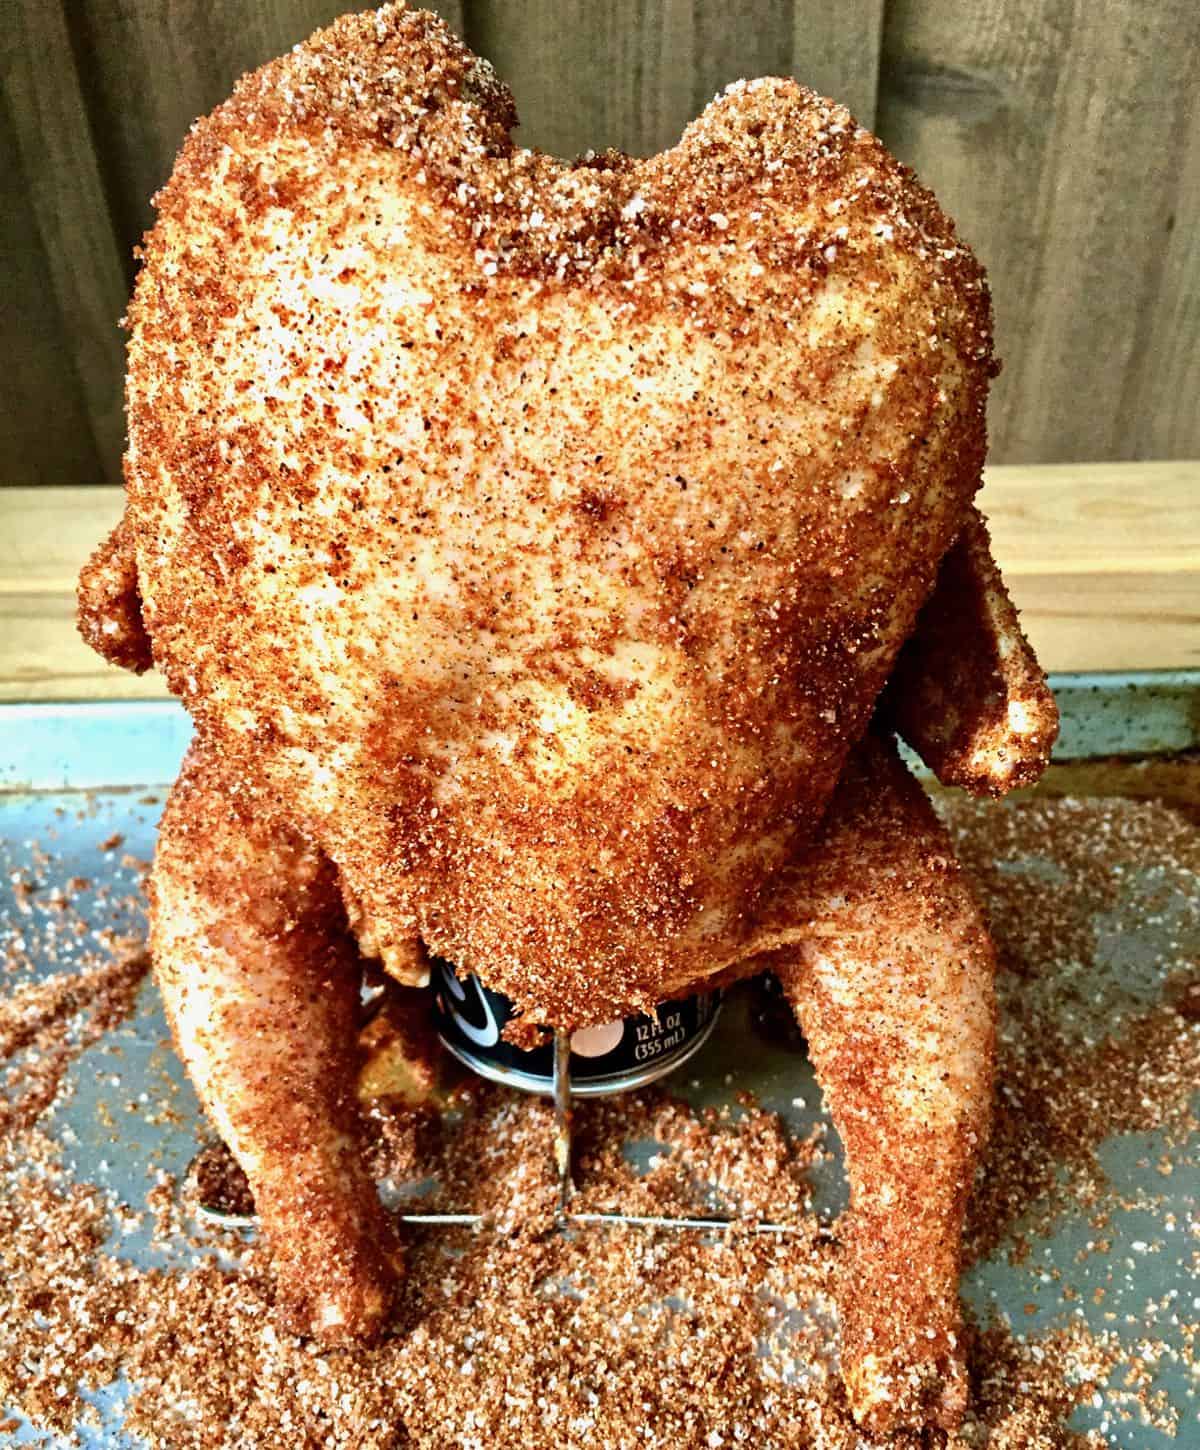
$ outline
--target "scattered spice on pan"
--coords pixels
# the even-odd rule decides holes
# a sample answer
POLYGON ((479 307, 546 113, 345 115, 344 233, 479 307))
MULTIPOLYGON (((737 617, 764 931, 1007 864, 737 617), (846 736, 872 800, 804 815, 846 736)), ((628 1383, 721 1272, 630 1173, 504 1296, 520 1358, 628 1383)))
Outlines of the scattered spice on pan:
MULTIPOLYGON (((69 1062, 131 1009, 145 959, 117 954, 30 982, 13 980, 0 1004, 0 1046, 8 1099, 27 1106, 0 1119, 0 1263, 9 1301, 0 1322, 0 1402, 64 1439, 95 1412, 81 1390, 124 1380, 126 1428, 153 1446, 438 1447, 665 1447, 704 1450, 745 1445, 847 1450, 867 1444, 851 1422, 836 1372, 831 1285, 838 1245, 809 1205, 808 1174, 824 1144, 790 1138, 777 1118, 743 1099, 722 1110, 695 1110, 659 1089, 577 1105, 579 1207, 660 1213, 712 1209, 792 1224, 790 1236, 658 1234, 630 1228, 554 1230, 549 1105, 482 1082, 459 1091, 448 1114, 395 1098, 371 1110, 376 1170, 395 1183, 439 1179, 420 1205, 478 1209, 492 1220, 484 1230, 414 1230, 409 1237, 409 1280, 391 1335, 379 1349, 323 1354, 275 1329, 265 1254, 245 1234, 198 1225, 191 1207, 218 1190, 243 1208, 236 1171, 219 1148, 207 1152, 185 1188, 160 1175, 143 1203, 126 1205, 75 1178, 56 1130, 69 1062), (139 1224, 153 1230, 162 1267, 137 1267, 121 1254, 121 1236, 139 1224)), ((1200 918, 1200 837, 1178 816, 1154 802, 1039 800, 1003 807, 945 806, 961 854, 978 880, 1002 954, 1001 1094, 990 1157, 976 1198, 971 1253, 1041 1253, 1039 1238, 1082 1207, 1096 1228, 1089 1255, 1103 1257, 1120 1196, 1101 1171, 1101 1146, 1114 1132, 1154 1130, 1168 1147, 1188 1140, 1200 1063, 1196 968, 1186 957, 1200 918), (1168 949, 1148 958, 1121 945, 1150 930, 1168 949)), ((1156 1375, 1194 1351, 1198 1326, 1190 1294, 1150 1303, 1137 1327, 1083 1316, 1083 1291, 1064 1286, 1080 1315, 1035 1329, 1036 1303, 1022 1325, 988 1324, 972 1333, 972 1415, 958 1436, 898 1436, 890 1444, 1016 1450, 1105 1444, 1067 1424, 1082 1404, 1111 1426, 1174 1425, 1156 1375)), ((1089 1309, 1125 1267, 1114 1261, 1107 1279, 1088 1272, 1089 1309)), ((3 931, 29 930, 16 914, 3 931)))

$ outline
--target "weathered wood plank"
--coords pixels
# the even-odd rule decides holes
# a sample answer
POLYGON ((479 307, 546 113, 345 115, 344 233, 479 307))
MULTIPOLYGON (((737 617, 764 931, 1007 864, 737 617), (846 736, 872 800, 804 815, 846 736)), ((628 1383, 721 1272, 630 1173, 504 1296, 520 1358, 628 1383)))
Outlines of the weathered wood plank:
POLYGON ((999 7, 986 0, 892 0, 886 11, 879 117, 881 135, 933 187, 990 269, 1001 351, 1008 361, 991 408, 996 457, 1003 462, 1112 458, 1200 452, 1199 367, 1194 348, 1199 302, 1200 137, 1194 102, 1200 80, 1200 7, 1191 0, 1149 0, 1135 7, 1116 0, 1035 0, 999 7))
MULTIPOLYGON (((980 501, 992 524, 993 542, 1027 629, 1046 667, 1058 670, 1111 670, 1197 667, 1200 658, 1200 461, 1185 463, 990 469, 980 501)), ((146 697, 165 693, 156 674, 139 679, 104 664, 87 649, 74 630, 74 581, 80 565, 120 515, 123 494, 116 488, 0 488, 0 700, 146 697)))
POLYGON ((523 0, 503 5, 471 0, 466 11, 467 35, 473 47, 488 58, 514 93, 521 122, 518 138, 522 144, 565 156, 611 147, 646 155, 673 144, 693 110, 693 6, 681 0, 523 0))
POLYGON ((787 73, 846 102, 867 125, 873 120, 883 0, 852 0, 838 8, 811 0, 567 0, 529 0, 501 5, 472 0, 465 15, 470 42, 491 60, 513 91, 522 120, 519 140, 566 157, 611 145, 635 154, 651 154, 673 145, 686 125, 720 89, 738 78, 787 73))
POLYGON ((1180 173, 1175 209, 1167 215, 1167 236, 1159 284, 1146 309, 1135 366, 1131 368, 1121 406, 1121 416, 1130 424, 1126 446, 1131 457, 1187 457, 1200 451, 1200 223, 1200 104, 1195 104, 1200 85, 1199 74, 1192 82, 1191 120, 1180 173))
POLYGON ((0 218, 0 351, 5 360, 0 411, 0 475, 33 484, 101 477, 102 469, 79 380, 69 359, 67 325, 55 305, 51 275, 33 213, 25 199, 21 159, 12 119, 0 93, 0 172, 6 180, 0 218))
MULTIPOLYGON (((119 230, 128 250, 152 221, 150 197, 166 180, 190 123, 226 98, 240 75, 282 53, 353 6, 346 0, 227 0, 202 5, 175 0, 71 0, 73 33, 96 135, 102 140, 100 159, 119 230)), ((430 0, 429 6, 461 30, 462 8, 458 0, 430 0)))
MULTIPOLYGON (((730 82, 738 79, 791 73, 793 57, 793 29, 803 30, 792 12, 818 9, 800 0, 794 5, 788 0, 730 0, 717 4, 703 3, 693 6, 691 110, 694 115, 730 82)), ((806 39, 810 41, 824 26, 820 17, 806 39)))
POLYGON ((17 358, 28 355, 37 369, 33 376, 12 380, 21 395, 33 404, 32 420, 39 436, 29 440, 31 414, 16 415, 9 424, 37 460, 28 476, 46 472, 49 458, 64 454, 98 480, 118 480, 123 427, 121 399, 122 346, 118 324, 126 300, 120 254, 100 176, 64 11, 57 0, 11 0, 0 28, 0 85, 5 113, 5 148, 13 163, 3 225, 6 240, 21 249, 14 261, 15 277, 6 276, 6 293, 23 282, 42 282, 40 294, 6 298, 6 341, 12 328, 30 327, 35 344, 19 335, 5 365, 11 371, 17 358), (73 441, 52 435, 67 427, 75 432, 73 441), (38 314, 31 316, 30 300, 38 303, 38 314))
POLYGON ((793 6, 791 71, 802 83, 847 105, 862 125, 875 126, 884 15, 884 0, 865 0, 833 5, 812 0, 796 0, 793 6))
MULTIPOLYGON (((933 184, 991 267, 1006 366, 993 405, 994 456, 1001 460, 1188 456, 1200 448, 1200 123, 1200 8, 1191 0, 1148 0, 1137 8, 1115 0, 1030 0, 999 8, 983 0, 890 0, 881 42, 883 0, 859 0, 837 7, 806 0, 515 0, 447 0, 438 6, 512 82, 525 122, 520 139, 566 153, 608 143, 644 153, 668 145, 717 89, 739 75, 784 70, 847 101, 863 121, 871 122, 881 46, 886 64, 878 123, 887 140, 933 184)), ((149 219, 148 196, 163 181, 190 120, 223 98, 240 72, 279 52, 347 7, 339 0, 8 0, 0 45, 0 160, 7 181, 0 233, 7 282, 0 298, 0 340, 8 365, 0 440, 0 469, 21 480, 114 478, 120 437, 120 339, 114 328, 132 268, 128 248, 149 219)))

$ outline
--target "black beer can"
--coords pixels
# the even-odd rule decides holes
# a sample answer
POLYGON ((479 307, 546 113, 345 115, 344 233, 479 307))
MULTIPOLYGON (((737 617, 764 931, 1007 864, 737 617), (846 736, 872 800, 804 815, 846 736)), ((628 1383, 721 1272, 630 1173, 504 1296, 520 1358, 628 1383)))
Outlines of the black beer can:
MULTIPOLYGON (((600 1096, 642 1086, 669 1073, 688 1060, 709 1037, 719 1012, 722 995, 719 989, 660 1004, 652 1015, 641 1014, 598 1026, 578 1029, 572 1034, 569 1067, 572 1097, 600 1096)), ((510 999, 485 987, 474 975, 457 976, 451 964, 435 958, 431 964, 431 983, 434 995, 434 1019, 440 1041, 452 1054, 483 1077, 526 1091, 550 1095, 553 1091, 553 1043, 548 1041, 532 1050, 523 1050, 502 1039, 504 1026, 514 1014, 510 999)))

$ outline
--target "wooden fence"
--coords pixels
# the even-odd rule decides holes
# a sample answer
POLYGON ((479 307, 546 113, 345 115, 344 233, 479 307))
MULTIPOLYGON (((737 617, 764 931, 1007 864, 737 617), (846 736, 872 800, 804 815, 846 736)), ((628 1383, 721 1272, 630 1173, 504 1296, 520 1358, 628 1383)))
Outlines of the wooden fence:
MULTIPOLYGON (((1200 454, 1200 8, 1196 0, 479 0, 443 0, 435 6, 511 82, 523 120, 521 140, 564 154, 607 144, 642 153, 665 147, 717 89, 743 74, 788 73, 845 101, 933 186, 991 271, 1004 369, 992 410, 993 459, 1010 462, 1185 457, 1200 454)), ((0 223, 0 481, 15 484, 113 483, 120 475, 122 342, 117 326, 133 272, 132 247, 151 219, 149 197, 166 176, 188 123, 225 97, 237 75, 306 36, 353 0, 0 0, 0 159, 4 189, 0 223)))

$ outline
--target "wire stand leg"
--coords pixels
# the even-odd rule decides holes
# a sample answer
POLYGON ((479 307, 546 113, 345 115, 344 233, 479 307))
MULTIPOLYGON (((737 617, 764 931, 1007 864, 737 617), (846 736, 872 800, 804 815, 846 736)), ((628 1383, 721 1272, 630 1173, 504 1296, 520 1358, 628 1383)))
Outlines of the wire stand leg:
POLYGON ((554 1140, 554 1153, 558 1192, 557 1199, 557 1215, 560 1225, 566 1221, 574 1189, 571 1173, 571 1100, 569 1063, 570 1055, 570 1031, 556 1028, 554 1035, 554 1053, 553 1072, 555 1125, 554 1140))

